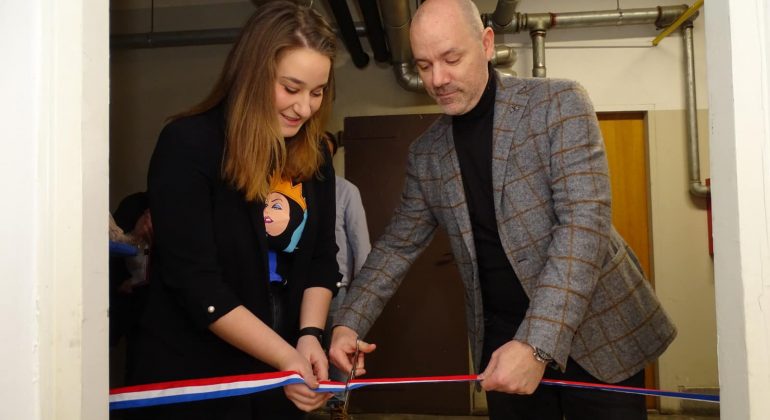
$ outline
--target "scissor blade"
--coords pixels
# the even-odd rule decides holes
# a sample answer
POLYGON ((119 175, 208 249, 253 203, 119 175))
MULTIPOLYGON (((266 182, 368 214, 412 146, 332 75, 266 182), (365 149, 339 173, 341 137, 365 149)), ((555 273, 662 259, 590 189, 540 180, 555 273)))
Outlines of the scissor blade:
POLYGON ((343 398, 343 413, 347 414, 348 407, 349 403, 350 392, 351 390, 349 386, 351 381, 355 378, 356 371, 356 367, 358 363, 359 353, 359 341, 357 338, 356 343, 356 349, 353 356, 352 361, 352 367, 345 383, 345 390, 343 398))

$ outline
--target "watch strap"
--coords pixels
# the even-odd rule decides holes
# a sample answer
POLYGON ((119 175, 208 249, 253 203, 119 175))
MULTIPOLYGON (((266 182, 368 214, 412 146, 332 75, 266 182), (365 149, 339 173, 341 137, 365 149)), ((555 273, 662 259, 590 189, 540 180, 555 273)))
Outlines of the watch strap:
POLYGON ((299 330, 298 336, 301 337, 306 335, 310 335, 316 337, 321 344, 323 345, 324 330, 320 328, 316 327, 304 327, 299 330))
POLYGON ((541 349, 535 346, 530 344, 533 350, 533 355, 536 360, 541 363, 548 365, 554 360, 552 356, 548 353, 541 349))

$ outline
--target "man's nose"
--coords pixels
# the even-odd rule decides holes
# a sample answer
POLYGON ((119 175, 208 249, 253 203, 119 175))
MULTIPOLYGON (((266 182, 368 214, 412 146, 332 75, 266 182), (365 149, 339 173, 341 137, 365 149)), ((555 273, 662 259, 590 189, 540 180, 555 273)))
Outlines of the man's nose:
POLYGON ((437 88, 441 87, 449 83, 450 79, 449 74, 444 66, 438 65, 434 65, 432 69, 432 73, 431 77, 433 86, 437 88))

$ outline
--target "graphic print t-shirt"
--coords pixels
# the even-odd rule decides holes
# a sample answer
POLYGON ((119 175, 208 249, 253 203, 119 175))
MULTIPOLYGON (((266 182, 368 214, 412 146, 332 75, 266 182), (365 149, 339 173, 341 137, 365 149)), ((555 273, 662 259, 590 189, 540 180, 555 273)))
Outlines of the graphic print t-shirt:
POLYGON ((273 182, 271 190, 266 199, 263 213, 269 251, 270 281, 274 282, 285 283, 286 276, 291 259, 291 255, 295 250, 304 230, 307 217, 307 204, 303 192, 301 183, 295 184, 289 180, 278 179, 273 182))

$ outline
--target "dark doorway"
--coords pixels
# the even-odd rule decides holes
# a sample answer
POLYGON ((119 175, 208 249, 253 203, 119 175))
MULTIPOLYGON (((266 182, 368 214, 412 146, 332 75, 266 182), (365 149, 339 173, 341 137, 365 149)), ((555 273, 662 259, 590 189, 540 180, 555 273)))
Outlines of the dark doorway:
MULTIPOLYGON (((464 291, 445 232, 440 230, 430 245, 411 268, 398 291, 389 302, 365 339, 378 344, 378 350, 366 360, 368 376, 373 378, 467 374, 470 369, 468 342, 464 306, 464 291)), ((374 242, 382 234, 399 202, 404 182, 408 145, 435 121, 438 114, 364 117, 351 117, 344 119, 345 177, 359 187, 366 212, 371 236, 374 242)), ((456 415, 470 414, 471 385, 467 383, 444 384, 394 385, 357 389, 351 396, 351 411, 373 413, 422 413, 456 415)))

